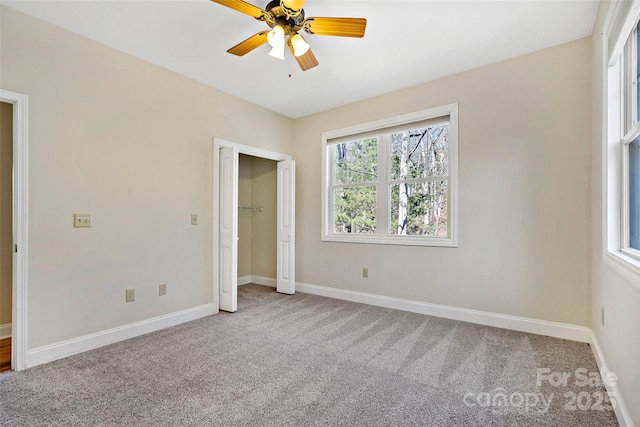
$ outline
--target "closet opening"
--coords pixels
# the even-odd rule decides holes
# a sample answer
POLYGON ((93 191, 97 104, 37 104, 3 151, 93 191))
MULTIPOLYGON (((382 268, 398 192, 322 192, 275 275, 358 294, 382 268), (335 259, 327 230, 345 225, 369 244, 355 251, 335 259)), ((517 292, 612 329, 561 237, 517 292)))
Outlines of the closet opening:
POLYGON ((276 288, 277 262, 277 161, 243 154, 239 154, 238 207, 238 252, 237 285, 240 286, 251 283, 276 288))
POLYGON ((253 283, 275 286, 278 293, 295 294, 295 163, 291 156, 214 138, 213 233, 213 286, 214 304, 220 310, 231 312, 237 311, 237 289, 239 283, 253 283))

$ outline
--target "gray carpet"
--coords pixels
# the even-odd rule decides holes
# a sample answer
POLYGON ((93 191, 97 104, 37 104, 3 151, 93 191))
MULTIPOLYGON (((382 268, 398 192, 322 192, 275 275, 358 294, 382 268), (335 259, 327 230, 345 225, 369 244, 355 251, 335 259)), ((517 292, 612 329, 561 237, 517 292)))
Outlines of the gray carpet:
POLYGON ((233 314, 223 313, 26 370, 0 375, 0 426, 184 426, 227 425, 250 426, 358 425, 501 426, 618 426, 608 400, 597 404, 606 391, 593 383, 581 385, 581 372, 576 379, 576 369, 598 372, 589 345, 298 293, 292 297, 275 293, 274 289, 253 285, 239 287, 239 311, 233 314), (563 371, 571 373, 566 385, 553 383, 563 371), (541 385, 537 386, 537 371, 548 367, 541 385))

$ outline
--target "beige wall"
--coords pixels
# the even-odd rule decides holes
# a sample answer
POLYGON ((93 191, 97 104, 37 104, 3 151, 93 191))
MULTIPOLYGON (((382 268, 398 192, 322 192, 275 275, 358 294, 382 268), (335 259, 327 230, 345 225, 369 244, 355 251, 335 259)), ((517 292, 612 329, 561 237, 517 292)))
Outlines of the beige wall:
MULTIPOLYGON (((250 211, 242 210, 238 210, 238 277, 250 276, 252 273, 252 219, 253 215, 250 211)), ((240 154, 239 159, 239 171, 238 206, 248 207, 252 206, 252 201, 253 157, 240 154)))
POLYGON ((13 249, 12 214, 12 178, 13 156, 13 105, 0 102, 0 324, 8 324, 12 322, 12 261, 13 249))
POLYGON ((298 163, 296 215, 297 227, 297 280, 302 282, 453 306, 579 325, 589 326, 589 179, 591 129, 590 68, 590 37, 573 42, 297 120, 294 124, 295 146, 294 157, 298 163), (443 105, 459 103, 459 248, 412 247, 320 242, 320 152, 322 132, 443 105), (369 279, 361 278, 362 267, 369 267, 369 279))
POLYGON ((252 232, 253 236, 252 245, 252 275, 276 279, 277 256, 276 252, 277 218, 277 162, 261 158, 253 158, 252 202, 254 206, 263 208, 262 212, 253 215, 252 232))
POLYGON ((212 287, 212 136, 279 152, 291 154, 292 120, 146 62, 2 6, 0 47, 3 54, 0 87, 30 96, 29 257, 28 345, 30 349, 213 302, 212 287), (73 229, 73 212, 92 213, 92 229, 73 229), (136 302, 125 303, 124 289, 136 288, 136 302), (159 283, 167 283, 167 296, 158 298, 159 283), (190 213, 199 213, 199 226, 190 226, 190 213))
POLYGON ((603 65, 606 61, 602 55, 604 19, 610 2, 603 2, 601 6, 593 34, 592 67, 593 73, 593 130, 591 182, 591 252, 592 283, 591 287, 590 326, 596 336, 611 370, 617 374, 619 388, 635 425, 640 425, 640 291, 605 265, 603 261, 603 217, 602 212, 604 204, 602 186, 603 173, 602 164, 602 118, 604 104, 603 93, 603 65), (601 307, 605 308, 606 317, 605 326, 600 323, 601 307))

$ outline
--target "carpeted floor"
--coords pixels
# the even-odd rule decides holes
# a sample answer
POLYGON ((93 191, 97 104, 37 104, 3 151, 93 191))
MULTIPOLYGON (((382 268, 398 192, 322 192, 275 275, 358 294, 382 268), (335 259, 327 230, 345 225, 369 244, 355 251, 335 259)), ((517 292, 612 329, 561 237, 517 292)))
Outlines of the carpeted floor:
POLYGON ((588 344, 573 342, 298 293, 292 296, 277 294, 273 289, 254 285, 239 287, 239 311, 233 314, 223 313, 19 372, 0 374, 0 426, 180 426, 184 425, 291 426, 320 425, 376 426, 407 425, 450 426, 618 426, 603 386, 597 385, 597 367, 588 344))

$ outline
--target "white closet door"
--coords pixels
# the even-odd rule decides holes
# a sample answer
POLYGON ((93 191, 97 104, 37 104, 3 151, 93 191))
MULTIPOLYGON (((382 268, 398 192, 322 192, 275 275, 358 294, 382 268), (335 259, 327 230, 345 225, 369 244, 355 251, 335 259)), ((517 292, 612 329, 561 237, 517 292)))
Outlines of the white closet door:
POLYGON ((277 291, 281 293, 290 294, 295 294, 295 161, 291 160, 278 162, 277 167, 277 269, 277 291))
POLYGON ((220 148, 220 198, 220 214, 219 258, 220 310, 235 312, 237 308, 237 258, 238 236, 238 166, 239 156, 237 147, 220 148))

